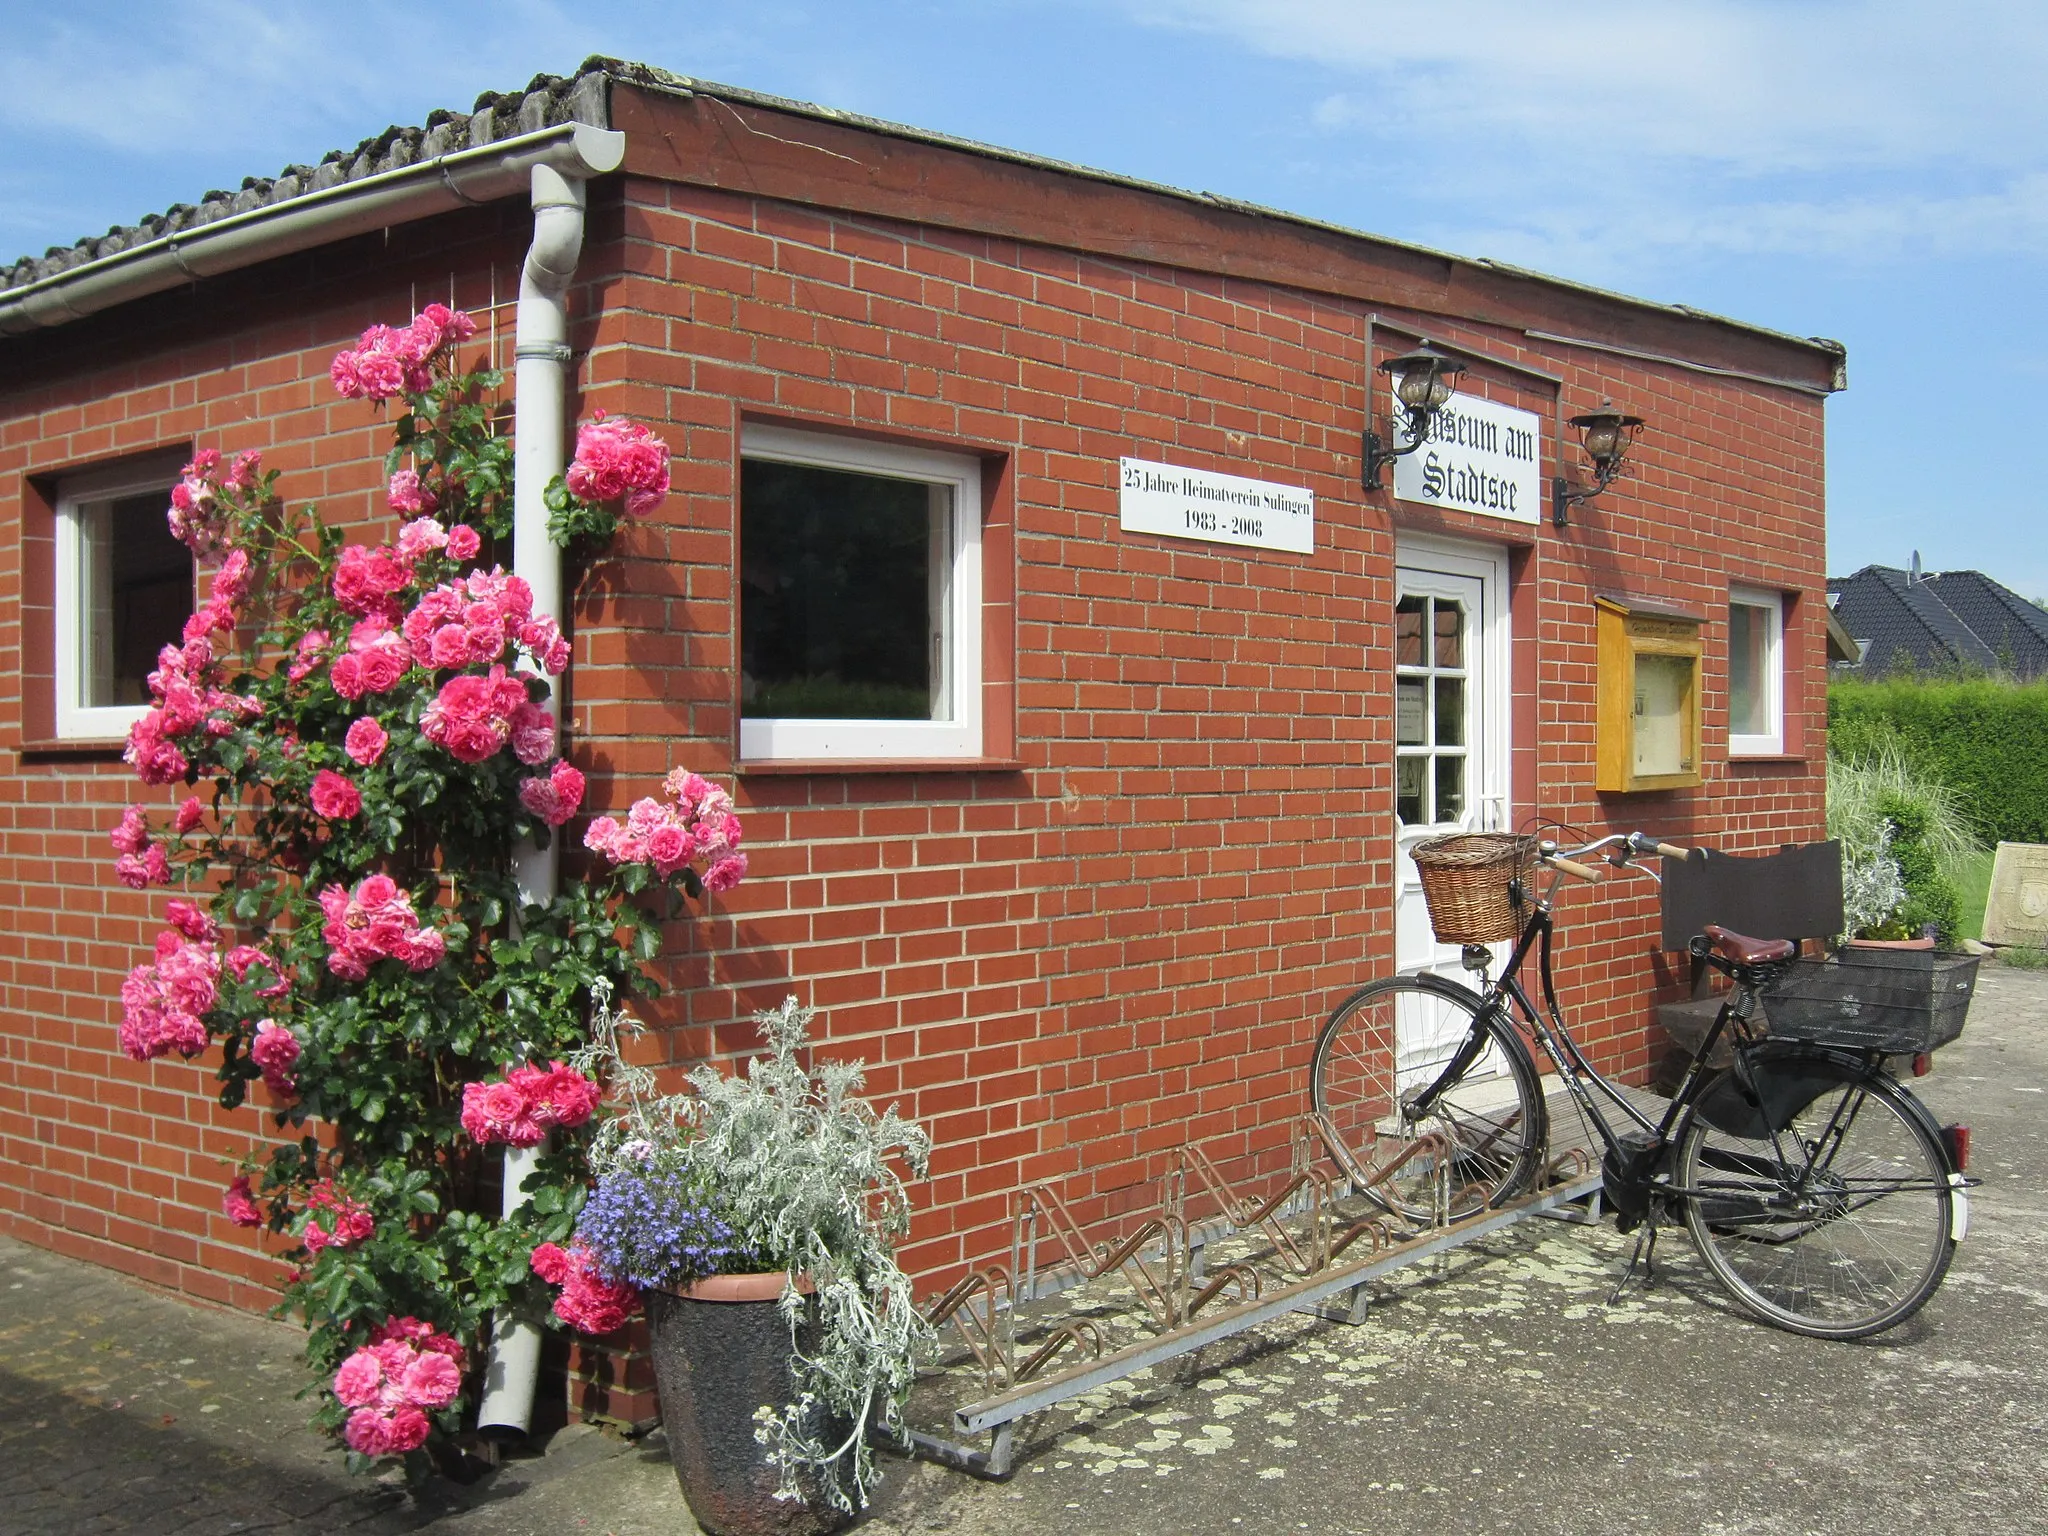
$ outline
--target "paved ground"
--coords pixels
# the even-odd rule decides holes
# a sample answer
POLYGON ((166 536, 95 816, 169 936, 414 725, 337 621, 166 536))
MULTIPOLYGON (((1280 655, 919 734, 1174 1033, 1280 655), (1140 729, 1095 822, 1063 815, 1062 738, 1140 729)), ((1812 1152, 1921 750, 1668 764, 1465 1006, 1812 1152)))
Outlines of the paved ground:
MULTIPOLYGON (((1290 1323, 1034 1423, 1019 1474, 1008 1484, 986 1484, 927 1465, 895 1464, 863 1530, 877 1533, 1428 1532, 1987 1533, 2048 1531, 2048 1135, 2048 974, 1987 971, 1968 1033, 1919 1087, 1938 1113, 1975 1126, 1973 1229, 1944 1289, 1918 1320, 1875 1342, 1833 1346, 1781 1334, 1734 1316, 1677 1238, 1659 1289, 1606 1306, 1628 1246, 1617 1234, 1535 1221, 1434 1273, 1388 1290, 1361 1328, 1290 1323)), ((105 1273, 0 1240, 0 1534, 427 1531, 436 1536, 692 1532, 658 1439, 630 1447, 589 1431, 565 1431, 539 1456, 423 1506, 396 1490, 350 1478, 305 1429, 294 1330, 192 1308, 105 1273)))

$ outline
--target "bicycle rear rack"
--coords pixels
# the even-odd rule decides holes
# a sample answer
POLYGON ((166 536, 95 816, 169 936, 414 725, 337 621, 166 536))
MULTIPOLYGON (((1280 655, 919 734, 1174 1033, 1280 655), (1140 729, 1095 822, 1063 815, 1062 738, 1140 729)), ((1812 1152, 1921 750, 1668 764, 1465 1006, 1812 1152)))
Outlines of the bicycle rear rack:
POLYGON ((1546 1166, 1539 1191, 1451 1223, 1440 1219, 1450 1206, 1449 1157, 1437 1156, 1436 1220, 1420 1228, 1397 1228, 1378 1211, 1345 1219, 1336 1210, 1342 1194, 1378 1185, 1415 1157, 1448 1150, 1436 1135, 1419 1138, 1383 1164, 1364 1166, 1320 1115, 1297 1121, 1287 1175, 1278 1191, 1260 1198, 1237 1189, 1203 1148, 1192 1143, 1173 1154, 1157 1210, 1119 1238, 1091 1240, 1057 1189, 1031 1185, 1013 1197, 1011 1260, 974 1270, 931 1304, 926 1317, 936 1329, 949 1326, 980 1374, 983 1395, 953 1410, 954 1435, 992 1437, 985 1452, 952 1437, 912 1428, 893 1443, 942 1464, 1000 1480, 1012 1472, 1017 1423, 1025 1417, 1299 1310, 1351 1325, 1364 1322, 1373 1282, 1535 1215, 1569 1215, 1565 1208, 1598 1194, 1602 1176, 1584 1157, 1560 1156, 1546 1166), (1120 1318, 1148 1332, 1118 1346, 1094 1318, 1054 1321, 1035 1317, 1039 1302, 1096 1281, 1122 1282, 1139 1304, 1120 1318), (1208 1270, 1208 1248, 1226 1241, 1264 1246, 1208 1270), (1186 1215, 1191 1197, 1206 1196, 1221 1214, 1192 1224, 1186 1215), (1318 1164, 1319 1149, 1339 1171, 1335 1179, 1318 1164))

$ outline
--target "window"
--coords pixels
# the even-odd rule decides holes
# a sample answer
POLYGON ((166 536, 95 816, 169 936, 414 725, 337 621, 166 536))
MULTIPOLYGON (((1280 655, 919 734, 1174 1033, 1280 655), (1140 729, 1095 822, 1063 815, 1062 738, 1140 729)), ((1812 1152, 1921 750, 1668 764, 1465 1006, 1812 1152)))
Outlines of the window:
POLYGON ((61 485, 55 508, 54 663, 56 736, 67 740, 120 738, 151 703, 146 680, 163 645, 179 643, 194 602, 194 570, 191 552, 170 533, 166 519, 171 470, 129 468, 73 478, 61 485))
POLYGON ((1734 757, 1780 755, 1784 749, 1783 700, 1783 597, 1779 594, 1731 587, 1729 599, 1729 664, 1728 679, 1729 753, 1734 757))
POLYGON ((980 464, 969 456, 865 442, 776 427, 748 426, 743 431, 740 495, 741 759, 755 761, 973 758, 982 755, 982 577, 980 464))

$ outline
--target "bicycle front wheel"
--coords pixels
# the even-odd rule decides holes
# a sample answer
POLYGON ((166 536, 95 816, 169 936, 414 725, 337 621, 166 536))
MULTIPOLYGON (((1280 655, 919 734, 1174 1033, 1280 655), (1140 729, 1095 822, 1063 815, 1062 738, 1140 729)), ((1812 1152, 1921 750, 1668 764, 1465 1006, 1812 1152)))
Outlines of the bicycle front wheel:
POLYGON ((1404 1158, 1389 1176, 1361 1188, 1375 1202, 1410 1220, 1459 1219, 1503 1202, 1531 1183, 1547 1141, 1547 1115, 1536 1070, 1519 1038, 1499 1015, 1483 1016, 1479 995, 1440 979, 1403 976, 1374 982, 1343 1001, 1318 1036, 1312 1067, 1312 1103, 1364 1172, 1377 1172, 1404 1158))
POLYGON ((1819 1338, 1854 1339, 1892 1328, 1920 1309, 1944 1279, 1955 1250, 1953 1197, 1945 1154, 1908 1093, 1886 1075, 1839 1062, 1801 1060, 1798 1070, 1821 1091, 1779 1131, 1759 1122, 1734 1135, 1710 1126, 1696 1113, 1680 1139, 1675 1178, 1685 1191, 1685 1221, 1693 1241, 1715 1277, 1745 1309, 1780 1328, 1819 1338))

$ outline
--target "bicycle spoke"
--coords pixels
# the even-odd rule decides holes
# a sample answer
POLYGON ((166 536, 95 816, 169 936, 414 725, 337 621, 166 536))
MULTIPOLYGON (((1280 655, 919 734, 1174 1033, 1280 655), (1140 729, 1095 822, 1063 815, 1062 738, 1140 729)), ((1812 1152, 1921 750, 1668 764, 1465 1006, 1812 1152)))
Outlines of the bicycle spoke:
POLYGON ((1951 1251, 1946 1227, 1949 1198, 1944 1168, 1923 1127, 1902 1108, 1903 1091, 1843 1070, 1843 1081, 1821 1093, 1781 1131, 1754 1140, 1730 1136, 1697 1122, 1688 1132, 1679 1163, 1689 1226, 1708 1266, 1750 1308, 1780 1326, 1827 1336, 1854 1337, 1890 1326, 1917 1309, 1939 1283, 1951 1251))

